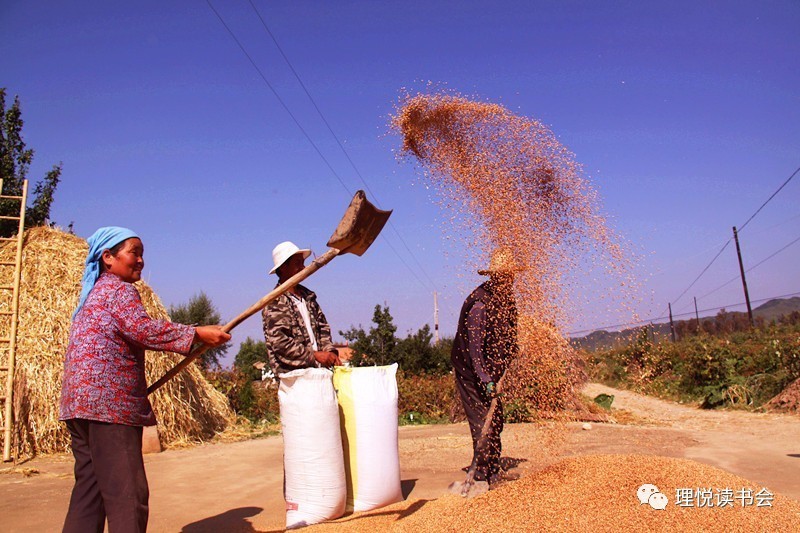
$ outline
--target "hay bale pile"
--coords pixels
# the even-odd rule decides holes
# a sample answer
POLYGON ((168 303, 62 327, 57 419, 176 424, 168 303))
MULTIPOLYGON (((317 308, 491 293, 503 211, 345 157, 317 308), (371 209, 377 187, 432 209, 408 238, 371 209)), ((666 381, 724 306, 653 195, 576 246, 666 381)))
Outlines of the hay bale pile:
MULTIPOLYGON (((72 314, 77 304, 88 245, 83 239, 51 228, 40 227, 27 230, 24 241, 17 339, 15 386, 16 441, 19 456, 68 451, 70 438, 64 424, 57 420, 64 356, 67 347, 72 314)), ((203 440, 224 429, 234 416, 225 397, 211 386, 193 364, 151 396, 163 443, 203 440)), ((183 358, 179 354, 148 351, 146 355, 146 373, 148 383, 152 383, 183 358)), ((153 290, 142 281, 136 285, 146 309, 152 318, 168 318, 166 310, 153 290)), ((13 261, 16 247, 12 241, 0 246, 0 261, 13 261)), ((4 267, 0 274, 0 283, 11 283, 13 267, 4 267)), ((9 320, 0 321, 0 335, 8 335, 9 320)), ((0 310, 8 309, 8 297, 0 303, 0 310)))
POLYGON ((735 495, 745 488, 755 495, 763 486, 714 467, 688 460, 645 455, 596 455, 569 458, 541 471, 471 499, 449 495, 434 501, 409 501, 369 513, 357 514, 317 528, 326 531, 493 531, 669 531, 692 532, 721 531, 796 531, 800 520, 800 502, 772 493, 771 507, 757 505, 758 499, 751 505, 742 505, 735 495), (699 507, 696 502, 690 508, 676 505, 676 489, 709 489, 713 491, 730 489, 735 493, 733 506, 699 507), (668 500, 667 508, 659 511, 637 500, 637 489, 644 484, 654 484, 668 500))

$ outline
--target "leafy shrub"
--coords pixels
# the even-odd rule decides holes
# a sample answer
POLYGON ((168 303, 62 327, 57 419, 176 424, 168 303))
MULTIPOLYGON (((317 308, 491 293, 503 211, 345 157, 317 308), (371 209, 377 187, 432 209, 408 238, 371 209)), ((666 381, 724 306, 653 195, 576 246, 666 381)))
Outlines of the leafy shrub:
POLYGON ((622 386, 641 392, 674 399, 700 402, 703 407, 711 408, 725 405, 729 406, 755 408, 764 404, 800 376, 800 327, 795 323, 782 323, 744 331, 738 331, 714 336, 704 333, 688 336, 675 343, 665 342, 654 344, 640 338, 631 345, 584 355, 592 379, 614 386, 622 386))
POLYGON ((398 391, 398 411, 401 424, 426 423, 445 423, 455 419, 456 403, 460 403, 456 397, 455 385, 453 376, 449 374, 441 375, 418 375, 408 374, 400 370, 397 375, 398 391))
POLYGON ((277 385, 270 382, 253 381, 249 376, 238 369, 208 372, 206 377, 216 389, 226 395, 234 412, 254 422, 263 421, 274 423, 279 420, 279 407, 277 395, 277 385))

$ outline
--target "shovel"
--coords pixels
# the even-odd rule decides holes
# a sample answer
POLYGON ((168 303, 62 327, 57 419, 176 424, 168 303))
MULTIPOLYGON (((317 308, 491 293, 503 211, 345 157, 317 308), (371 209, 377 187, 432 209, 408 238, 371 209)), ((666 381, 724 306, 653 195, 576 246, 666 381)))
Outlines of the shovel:
MULTIPOLYGON (((329 250, 314 260, 302 270, 277 287, 235 318, 223 326, 223 331, 228 332, 285 292, 310 276, 338 255, 350 253, 360 256, 366 251, 378 236, 392 212, 377 209, 368 201, 364 192, 360 189, 354 196, 348 208, 327 244, 329 250)), ((158 389, 208 349, 208 345, 201 343, 194 346, 189 354, 147 389, 148 395, 158 389)))
MULTIPOLYGON (((480 490, 476 490, 475 477, 477 466, 477 454, 473 453, 473 458, 467 473, 466 479, 463 483, 457 482, 452 482, 448 488, 449 492, 460 495, 464 497, 473 497, 485 492, 486 489, 480 490)), ((485 446, 489 436, 489 429, 495 412, 497 408, 498 399, 502 391, 505 374, 505 370, 497 384, 495 396, 492 399, 477 442, 476 449, 481 449, 485 446)))

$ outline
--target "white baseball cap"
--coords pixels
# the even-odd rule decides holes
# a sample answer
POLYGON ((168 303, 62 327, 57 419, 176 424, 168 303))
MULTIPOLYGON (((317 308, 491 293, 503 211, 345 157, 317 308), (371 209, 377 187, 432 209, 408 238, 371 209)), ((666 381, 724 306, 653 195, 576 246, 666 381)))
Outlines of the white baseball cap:
POLYGON ((274 266, 270 271, 269 274, 273 274, 277 269, 291 257, 296 254, 301 253, 303 254, 303 259, 307 259, 312 253, 310 249, 299 249, 297 245, 290 241, 286 241, 279 244, 273 249, 272 254, 274 266))

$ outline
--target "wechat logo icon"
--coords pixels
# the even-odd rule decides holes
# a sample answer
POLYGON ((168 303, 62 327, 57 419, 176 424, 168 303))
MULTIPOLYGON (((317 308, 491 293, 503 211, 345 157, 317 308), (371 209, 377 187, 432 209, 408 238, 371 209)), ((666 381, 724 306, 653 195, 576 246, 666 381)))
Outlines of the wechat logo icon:
POLYGON ((660 510, 665 510, 668 503, 668 500, 666 496, 660 492, 657 486, 650 484, 644 484, 637 489, 637 497, 641 504, 649 504, 653 509, 660 510))

